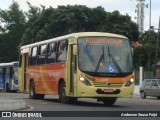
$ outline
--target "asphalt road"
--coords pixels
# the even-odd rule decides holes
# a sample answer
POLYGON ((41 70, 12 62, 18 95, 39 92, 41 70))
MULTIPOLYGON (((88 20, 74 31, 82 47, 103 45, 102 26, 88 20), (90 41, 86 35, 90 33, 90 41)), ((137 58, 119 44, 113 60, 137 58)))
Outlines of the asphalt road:
MULTIPOLYGON (((105 113, 113 111, 113 112, 118 111, 127 111, 125 112, 132 111, 139 111, 140 113, 144 111, 154 113, 154 111, 160 111, 160 100, 157 100, 159 99, 153 97, 149 97, 145 99, 142 99, 138 96, 131 98, 119 98, 115 104, 116 105, 110 106, 104 106, 102 102, 98 102, 94 99, 84 98, 77 99, 79 100, 72 104, 63 104, 58 101, 58 96, 53 96, 47 95, 44 100, 35 100, 29 99, 28 94, 18 93, 0 93, 0 97, 2 98, 13 99, 23 99, 25 100, 27 104, 27 108, 19 111, 77 111, 77 113, 80 111, 86 112, 91 111, 94 113, 101 111, 105 113)), ((105 117, 92 117, 92 119, 90 117, 92 116, 88 117, 87 116, 87 120, 97 120, 106 119, 105 117)), ((82 118, 77 116, 76 119, 76 120, 80 120, 82 118)), ((142 119, 147 119, 147 117, 142 117, 139 119, 144 120, 142 119)), ((118 120, 120 119, 116 117, 116 118, 111 117, 111 119, 118 119, 118 120)), ((148 119, 152 120, 153 118, 151 117, 148 119)), ((71 117, 71 119, 75 119, 72 117, 71 117)), ((136 119, 132 117, 131 119, 136 119)), ((69 117, 65 118, 68 119, 69 119, 69 117)), ((72 113, 75 114, 75 112, 72 113)), ((60 119, 60 117, 57 118, 60 119)), ((63 113, 62 116, 63 118, 63 113)), ((49 119, 51 118, 46 118, 49 119)))
POLYGON ((18 93, 0 93, 0 97, 2 98, 13 99, 23 99, 25 100, 27 104, 27 108, 24 110, 33 111, 160 111, 160 100, 154 97, 147 97, 146 99, 142 99, 138 96, 131 98, 121 98, 117 99, 116 103, 112 106, 103 106, 105 105, 101 102, 97 102, 96 99, 84 98, 79 98, 75 103, 71 104, 63 104, 58 101, 58 96, 56 96, 46 95, 44 100, 37 100, 29 99, 29 95, 28 94, 18 93))

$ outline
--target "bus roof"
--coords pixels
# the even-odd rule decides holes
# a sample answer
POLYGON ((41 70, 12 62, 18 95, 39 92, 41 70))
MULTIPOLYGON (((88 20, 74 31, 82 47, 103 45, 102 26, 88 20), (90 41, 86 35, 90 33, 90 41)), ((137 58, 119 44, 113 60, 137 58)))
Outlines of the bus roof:
POLYGON ((27 48, 29 48, 35 46, 44 44, 56 41, 58 41, 66 39, 73 37, 78 38, 78 37, 87 36, 107 36, 111 37, 124 38, 129 39, 124 36, 116 34, 111 33, 99 32, 80 32, 78 33, 74 33, 66 35, 59 37, 54 38, 42 41, 27 45, 21 47, 21 50, 27 48))
POLYGON ((18 61, 14 61, 16 62, 4 63, 0 63, 0 67, 9 66, 10 66, 16 63, 18 64, 18 61))

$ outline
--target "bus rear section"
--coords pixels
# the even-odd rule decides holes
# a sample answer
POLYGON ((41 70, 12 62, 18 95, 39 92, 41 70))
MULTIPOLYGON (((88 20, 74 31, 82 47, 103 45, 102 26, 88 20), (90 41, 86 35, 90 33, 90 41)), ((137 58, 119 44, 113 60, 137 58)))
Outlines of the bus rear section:
POLYGON ((5 68, 1 67, 0 68, 0 89, 1 91, 5 89, 5 68))
POLYGON ((18 62, 12 62, 8 63, 1 63, 0 66, 0 74, 1 88, 3 91, 10 92, 17 92, 18 90, 18 62))
POLYGON ((23 92, 26 87, 26 91, 30 94, 30 98, 34 98, 43 99, 45 94, 59 95, 59 100, 64 103, 72 102, 80 98, 94 98, 99 101, 103 101, 107 105, 113 105, 116 101, 117 98, 124 97, 129 97, 129 98, 133 96, 134 83, 133 72, 133 68, 132 53, 130 43, 126 37, 119 35, 107 33, 89 32, 83 33, 76 33, 52 39, 24 46, 21 47, 21 52, 22 60, 19 66, 21 77, 19 87, 20 85, 23 92), (62 58, 60 57, 64 52, 64 56, 62 58), (60 44, 62 43, 63 47, 60 44))

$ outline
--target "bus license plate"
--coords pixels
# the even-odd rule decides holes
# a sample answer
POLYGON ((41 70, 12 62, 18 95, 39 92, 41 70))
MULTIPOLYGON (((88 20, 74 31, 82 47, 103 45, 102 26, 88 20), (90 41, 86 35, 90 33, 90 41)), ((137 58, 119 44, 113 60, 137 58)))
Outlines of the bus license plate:
POLYGON ((113 93, 114 92, 113 89, 104 89, 104 92, 107 93, 113 93))

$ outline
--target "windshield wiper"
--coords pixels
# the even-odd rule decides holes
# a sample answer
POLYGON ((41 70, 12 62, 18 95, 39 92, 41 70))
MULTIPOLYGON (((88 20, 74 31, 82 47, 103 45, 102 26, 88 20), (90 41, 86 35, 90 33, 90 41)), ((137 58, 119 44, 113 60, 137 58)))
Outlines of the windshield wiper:
POLYGON ((119 65, 112 54, 110 52, 109 45, 108 47, 108 51, 109 61, 110 63, 110 57, 113 64, 114 64, 119 72, 122 73, 122 71, 119 65))
MULTIPOLYGON (((102 55, 100 57, 96 67, 95 72, 97 72, 100 66, 100 64, 102 61, 103 59, 103 62, 105 62, 104 59, 104 47, 103 45, 102 51, 102 55)), ((106 63, 104 63, 104 64, 105 64, 106 63)))

